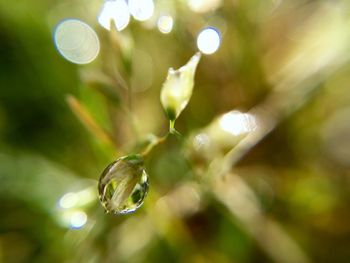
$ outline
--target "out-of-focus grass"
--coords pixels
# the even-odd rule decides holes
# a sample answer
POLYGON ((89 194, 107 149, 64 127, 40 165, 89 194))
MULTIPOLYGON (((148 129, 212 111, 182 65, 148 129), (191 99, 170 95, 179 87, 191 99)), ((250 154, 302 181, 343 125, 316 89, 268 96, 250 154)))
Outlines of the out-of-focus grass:
POLYGON ((11 3, 0 0, 0 214, 0 262, 313 262, 344 262, 350 257, 349 170, 350 98, 347 85, 349 80, 350 20, 349 3, 345 1, 219 1, 218 9, 203 14, 192 11, 185 1, 175 1, 169 4, 156 0, 156 17, 162 9, 172 13, 175 22, 173 31, 165 36, 145 23, 133 21, 124 32, 107 32, 97 24, 96 17, 103 2, 97 1, 19 1, 11 3), (132 151, 151 138, 150 133, 161 135, 167 131, 167 122, 159 100, 159 93, 169 67, 179 68, 196 52, 196 36, 205 25, 217 26, 222 32, 222 43, 218 52, 210 56, 203 56, 197 70, 193 95, 188 106, 178 119, 176 128, 183 133, 184 141, 172 137, 154 149, 145 163, 150 177, 150 193, 143 207, 133 214, 125 216, 105 215, 98 203, 96 186, 100 171, 122 152, 132 151), (65 17, 76 17, 87 22, 96 30, 101 42, 101 53, 96 61, 87 66, 73 66, 58 55, 51 37, 55 24, 65 17), (228 120, 248 120, 241 113, 250 112, 254 126, 238 121, 231 127, 223 126, 223 114, 233 110, 236 117, 228 120), (67 94, 73 95, 69 100, 70 108, 66 103, 67 94), (133 93, 128 92, 127 87, 132 87, 133 93))

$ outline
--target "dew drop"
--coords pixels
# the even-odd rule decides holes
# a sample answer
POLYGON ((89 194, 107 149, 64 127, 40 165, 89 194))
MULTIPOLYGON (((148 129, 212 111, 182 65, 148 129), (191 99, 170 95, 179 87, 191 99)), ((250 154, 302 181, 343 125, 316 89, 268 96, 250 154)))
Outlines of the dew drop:
POLYGON ((107 213, 111 212, 115 214, 127 214, 136 211, 143 203, 148 191, 148 176, 144 168, 142 156, 138 155, 129 155, 120 158, 109 165, 103 172, 100 178, 98 186, 100 200, 107 213))

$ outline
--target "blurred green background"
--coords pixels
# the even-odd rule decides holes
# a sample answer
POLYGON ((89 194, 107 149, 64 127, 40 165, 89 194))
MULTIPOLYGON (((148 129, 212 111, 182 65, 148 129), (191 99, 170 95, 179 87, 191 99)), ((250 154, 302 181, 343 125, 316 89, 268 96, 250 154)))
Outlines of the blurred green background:
POLYGON ((93 0, 46 0, 16 1, 0 0, 0 262, 296 262, 348 262, 350 257, 350 94, 350 3, 346 0, 201 0, 154 0, 155 8, 152 18, 144 23, 131 18, 127 28, 120 32, 104 30, 96 21, 104 1, 93 0), (103 169, 120 155, 135 152, 154 135, 164 135, 169 127, 159 100, 160 90, 170 67, 179 68, 197 51, 196 38, 200 31, 207 26, 215 27, 221 32, 221 46, 215 54, 202 56, 196 74, 194 91, 190 103, 176 122, 176 128, 184 136, 180 140, 173 137, 155 148, 146 160, 146 168, 150 177, 150 189, 144 205, 133 214, 118 216, 105 214, 98 200, 97 182, 103 169), (65 18, 77 18, 89 24, 96 32, 100 40, 100 54, 92 64, 78 66, 67 61, 56 50, 53 38, 55 25, 65 18), (164 14, 172 16, 174 23, 171 33, 163 34, 157 29, 157 19, 164 14), (228 128, 223 123, 224 116, 249 116, 253 116, 255 129, 240 129, 244 124, 241 117, 228 119, 228 128), (229 168, 221 175, 221 167, 229 168))

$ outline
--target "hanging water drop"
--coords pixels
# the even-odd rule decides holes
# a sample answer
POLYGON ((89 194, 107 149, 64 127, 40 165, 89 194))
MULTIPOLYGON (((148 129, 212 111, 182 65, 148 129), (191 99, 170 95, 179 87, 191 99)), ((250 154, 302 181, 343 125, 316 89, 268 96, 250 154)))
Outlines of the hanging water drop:
POLYGON ((143 160, 140 155, 129 155, 120 158, 109 165, 103 172, 100 178, 98 188, 100 201, 107 212, 111 212, 115 214, 126 214, 136 211, 143 203, 144 199, 147 194, 149 185, 148 184, 148 176, 144 168, 143 160))

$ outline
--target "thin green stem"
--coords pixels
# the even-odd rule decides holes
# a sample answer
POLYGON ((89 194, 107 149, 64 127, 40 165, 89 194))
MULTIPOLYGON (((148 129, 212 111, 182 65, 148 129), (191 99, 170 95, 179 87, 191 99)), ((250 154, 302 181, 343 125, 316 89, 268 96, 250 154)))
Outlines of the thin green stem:
POLYGON ((158 137, 153 141, 149 144, 147 146, 143 152, 142 151, 141 155, 144 159, 154 148, 156 146, 162 143, 166 140, 170 133, 167 133, 167 134, 161 137, 158 137))
POLYGON ((173 135, 178 139, 182 139, 183 138, 181 134, 175 129, 175 120, 169 120, 169 133, 173 135))
POLYGON ((169 131, 171 134, 174 130, 175 132, 175 120, 169 120, 169 131))

